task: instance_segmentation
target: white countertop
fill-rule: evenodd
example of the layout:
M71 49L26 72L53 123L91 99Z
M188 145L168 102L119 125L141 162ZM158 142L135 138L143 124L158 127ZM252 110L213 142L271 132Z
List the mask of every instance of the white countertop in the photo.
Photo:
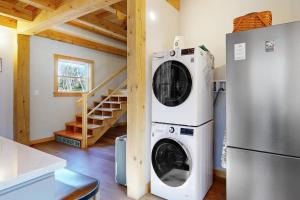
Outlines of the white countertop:
M53 172L58 169L64 168L66 165L66 161L62 159L46 153L40 151L24 145L20 144L6 138L0 137L0 191L39 177Z

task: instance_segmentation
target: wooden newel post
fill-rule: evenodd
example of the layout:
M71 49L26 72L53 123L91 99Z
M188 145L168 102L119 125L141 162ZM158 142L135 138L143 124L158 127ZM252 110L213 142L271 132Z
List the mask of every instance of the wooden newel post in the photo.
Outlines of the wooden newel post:
M83 94L82 98L83 102L82 107L82 132L83 140L82 138L81 148L87 148L88 144L87 146L87 125L88 121L87 117L88 119L87 113L88 109L87 94Z

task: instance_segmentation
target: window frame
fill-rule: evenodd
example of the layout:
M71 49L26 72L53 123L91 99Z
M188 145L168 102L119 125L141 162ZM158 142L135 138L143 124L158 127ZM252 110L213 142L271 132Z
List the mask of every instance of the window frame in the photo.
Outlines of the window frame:
M89 70L88 91L90 91L94 86L94 61L92 60L85 59L74 57L63 55L58 54L54 54L54 87L53 96L56 97L81 97L82 95L83 94L88 92L66 92L58 91L58 64L59 60L67 60L81 62L89 64Z

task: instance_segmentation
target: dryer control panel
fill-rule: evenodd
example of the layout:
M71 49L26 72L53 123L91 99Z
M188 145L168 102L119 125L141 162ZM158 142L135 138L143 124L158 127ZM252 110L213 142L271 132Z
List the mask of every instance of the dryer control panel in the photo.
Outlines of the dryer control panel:
M189 128L181 128L180 131L181 136L182 135L186 135L193 136L194 132L194 130Z

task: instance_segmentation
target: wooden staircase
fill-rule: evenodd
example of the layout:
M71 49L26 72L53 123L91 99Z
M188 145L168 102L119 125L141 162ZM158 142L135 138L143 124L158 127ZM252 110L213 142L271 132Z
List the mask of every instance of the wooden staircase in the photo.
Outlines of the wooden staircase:
M55 138L57 142L61 142L70 145L82 148L86 148L91 145L95 144L118 120L127 110L127 89L122 89L126 84L125 80L118 88L112 91L110 89L107 94L103 95L98 99L94 99L92 105L88 107L87 99L92 96L102 87L108 83L101 84L87 94L83 94L83 98L79 100L79 103L82 103L82 113L76 114L75 121L65 123L65 130L58 131L54 132ZM115 77L110 77L107 82L111 81Z

